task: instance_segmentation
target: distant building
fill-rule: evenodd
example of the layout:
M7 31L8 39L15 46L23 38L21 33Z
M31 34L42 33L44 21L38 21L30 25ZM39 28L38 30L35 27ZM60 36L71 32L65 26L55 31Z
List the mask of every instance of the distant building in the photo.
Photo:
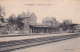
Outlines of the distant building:
M7 23L0 23L0 34L7 34L7 28L6 27Z
M24 13L20 14L22 18L24 18L23 22L24 20L24 23L31 25L33 25L37 23L37 18L35 14L36 13L31 13L28 11L27 13L23 12Z
M29 25L36 25L37 23L37 18L35 14L36 13L30 13L29 11L26 13L22 12L24 13L20 14L23 19L24 17L23 23L24 21L24 31L30 32L29 31Z
M50 18L48 17L44 19L43 20L42 22L44 26L54 27L58 27L59 26L59 22L54 18L52 17Z

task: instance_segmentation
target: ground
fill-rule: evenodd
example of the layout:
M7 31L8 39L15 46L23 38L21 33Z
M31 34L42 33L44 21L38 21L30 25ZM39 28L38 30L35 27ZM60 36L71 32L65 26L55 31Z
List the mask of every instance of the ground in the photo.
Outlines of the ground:
M62 41L53 43L46 44L38 46L27 48L19 50L13 51L14 52L80 52L80 37L76 38L75 38Z

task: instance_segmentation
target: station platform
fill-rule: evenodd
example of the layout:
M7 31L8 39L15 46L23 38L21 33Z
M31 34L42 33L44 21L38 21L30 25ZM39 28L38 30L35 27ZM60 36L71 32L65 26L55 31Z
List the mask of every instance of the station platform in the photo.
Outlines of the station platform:
M29 35L31 36L27 35L22 35L16 36L12 35L4 36L0 36L0 42L4 42L17 40L30 39L41 38L48 37L57 36L66 35L73 34L77 34L75 33L63 33L59 34L47 34L35 35Z

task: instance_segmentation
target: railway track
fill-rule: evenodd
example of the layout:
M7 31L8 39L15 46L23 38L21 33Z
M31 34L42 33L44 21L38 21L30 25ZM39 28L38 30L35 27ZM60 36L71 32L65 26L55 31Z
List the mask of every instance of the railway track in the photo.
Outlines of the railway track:
M13 51L19 49L21 49L34 46L45 44L53 42L57 42L60 41L74 38L79 37L80 37L80 35L76 34L72 34L70 35L66 35L58 36L46 37L42 38L30 39L18 40L6 42L0 42L0 52L6 52Z

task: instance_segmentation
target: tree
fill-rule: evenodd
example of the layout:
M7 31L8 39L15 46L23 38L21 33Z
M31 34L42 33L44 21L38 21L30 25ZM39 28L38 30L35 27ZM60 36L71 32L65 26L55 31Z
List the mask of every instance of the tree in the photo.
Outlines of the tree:
M18 29L19 27L20 33L24 34L23 33L23 26L24 28L23 17L22 19L21 15L18 15L17 19L15 16L16 15L11 15L8 19L8 24L9 24L11 28L11 32L14 33L14 30L17 28L15 27L16 25Z
M8 20L8 22L10 29L11 33L15 33L14 32L15 27L16 19L15 15L11 15L7 20Z
M1 22L4 22L4 18L5 14L4 8L0 5L0 18Z
M4 18L1 18L1 22L4 23L5 22Z
M18 17L16 19L16 24L19 29L20 29L20 33L23 34L23 30L24 26L23 19L25 19L20 16L22 15L18 15Z
M72 26L72 20L67 20L69 19L65 20L64 20L62 24L62 27L64 31L71 31L72 29L71 24Z
M11 15L8 19L8 23L11 25L13 25L17 22L15 22L16 19L15 15Z
M72 20L67 20L69 19L63 21L64 26L65 25L69 25L72 24Z

